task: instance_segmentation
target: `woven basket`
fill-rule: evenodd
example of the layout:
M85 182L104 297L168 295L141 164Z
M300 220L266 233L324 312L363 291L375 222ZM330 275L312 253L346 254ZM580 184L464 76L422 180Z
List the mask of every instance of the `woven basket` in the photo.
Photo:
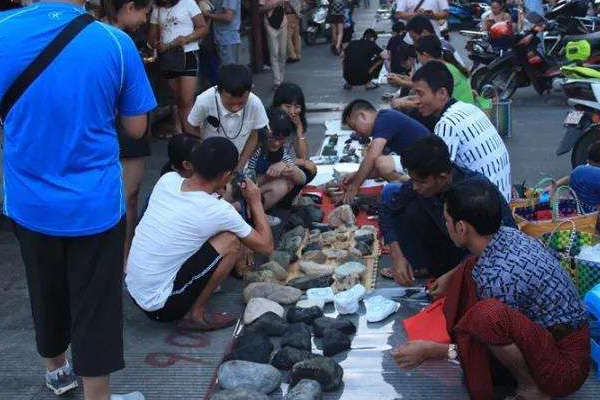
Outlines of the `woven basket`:
M579 292L582 297L590 290L595 286L600 283L600 263L593 262L579 259L575 257L576 268L577 272L577 285Z

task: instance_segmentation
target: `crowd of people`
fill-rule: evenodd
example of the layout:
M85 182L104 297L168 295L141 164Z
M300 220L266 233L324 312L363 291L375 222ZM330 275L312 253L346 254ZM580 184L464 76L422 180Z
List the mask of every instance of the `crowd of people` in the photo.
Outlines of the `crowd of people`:
M123 280L133 303L152 321L175 322L183 329L202 331L221 329L237 321L233 315L207 311L206 304L228 275L247 273L253 252L269 255L276 245L271 228L281 222L266 212L276 207L287 208L316 174L317 166L309 160L305 96L299 85L283 80L290 34L293 61L301 58L297 37L299 2L260 0L269 42L275 89L271 105L266 107L254 92L251 70L238 62L240 0L222 0L206 13L192 0L151 4L149 0L113 0L103 6L104 23L89 17L79 0L43 1L23 9L0 14L0 36L14 39L0 42L0 57L7 60L0 75L1 115L4 126L4 213L12 220L26 271L38 351L46 367L46 385L58 395L77 387L77 376L82 376L86 400L140 400L141 392L110 396L109 375L123 367ZM394 35L385 50L376 45L377 34L371 30L344 47L344 4L332 2L331 23L335 25L332 50L344 57L344 76L349 86L370 85L376 59L393 73L390 82L401 87L389 109L379 110L367 100L355 99L344 108L341 122L371 142L357 171L343 178L344 202L352 203L366 178L385 179L379 210L379 223L394 264L380 273L408 287L419 277L432 278L431 295L447 297L445 309L452 345L412 340L391 352L400 368L414 368L427 359L458 359L466 373L466 385L473 399L491 399L499 371L516 385L515 399L542 399L570 394L580 387L588 375L590 333L584 308L569 275L541 244L518 230L508 205L512 195L510 155L495 127L467 93L468 78L453 48L438 37L447 12L442 0L399 0L397 15L410 21L393 25ZM139 218L138 201L148 144L139 140L148 129L148 114L157 104L137 48L124 30L134 30L144 23L150 13L149 44L162 54L161 73L172 89L182 133L168 140L168 159ZM590 146L589 165L576 169L568 179L591 210L600 207L598 183L599 143ZM210 20L221 62L214 85L196 95L197 71L200 60L198 40L207 34ZM65 357L70 345L73 365ZM403 41L407 31L414 46Z

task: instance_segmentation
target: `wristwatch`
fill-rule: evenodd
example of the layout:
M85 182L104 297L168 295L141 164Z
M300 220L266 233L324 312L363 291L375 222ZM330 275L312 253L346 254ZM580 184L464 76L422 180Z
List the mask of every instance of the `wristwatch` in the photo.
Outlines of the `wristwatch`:
M447 353L448 360L454 361L457 360L458 356L457 345L455 344L450 344L448 348L448 355Z

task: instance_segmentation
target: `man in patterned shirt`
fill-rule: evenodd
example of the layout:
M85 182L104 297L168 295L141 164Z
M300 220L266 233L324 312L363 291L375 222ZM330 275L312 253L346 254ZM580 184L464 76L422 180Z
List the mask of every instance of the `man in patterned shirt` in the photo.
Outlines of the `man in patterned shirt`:
M437 115L441 117L435 126L434 133L445 141L450 149L452 161L462 167L481 173L496 185L506 200L510 201L512 187L509 155L505 145L494 126L484 112L476 106L452 99L454 83L452 75L444 63L435 60L427 63L414 73L412 78L413 84L413 89L416 93L417 105L420 115L427 116Z
M430 358L460 359L472 399L493 398L492 374L493 362L499 361L517 382L516 399L547 399L566 396L578 390L587 377L589 368L590 335L585 311L574 285L567 273L539 241L513 228L501 226L501 202L499 194L491 184L473 185L458 183L448 190L445 197L445 224L452 239L456 244L469 250L474 256L439 281L438 294L446 295L445 314L454 344L449 345L423 341L413 341L399 347L393 354L401 367L411 368Z

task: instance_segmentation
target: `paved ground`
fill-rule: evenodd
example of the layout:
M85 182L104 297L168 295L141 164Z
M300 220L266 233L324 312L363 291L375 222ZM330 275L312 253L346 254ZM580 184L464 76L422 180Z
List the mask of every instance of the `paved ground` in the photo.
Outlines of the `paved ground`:
M127 368L113 376L112 381L115 393L142 389L150 400L201 399L205 394L232 330L206 334L183 334L176 332L171 325L158 325L149 321L125 297L125 343ZM15 240L8 234L0 233L0 346L0 400L53 399L42 383L42 370L36 353L28 299L23 270ZM564 100L558 95L540 97L531 90L518 90L514 100L514 136L506 141L510 150L514 182L533 182L546 175L560 176L569 172L569 162L566 157L558 158L553 154L562 134L561 122L567 110ZM304 88L310 109L339 107L355 97L363 97L378 103L385 88L367 92L360 89L349 92L342 90L341 62L329 53L327 46L304 48L302 63L289 65L287 77ZM228 281L221 294L215 295L211 304L216 309L226 308L232 312L241 312L240 283L235 281ZM143 185L144 199L150 191L165 160L165 142L154 142L153 155L148 161L148 170ZM339 117L339 111L309 113L309 144L311 149L316 149L324 130L321 124L325 120ZM256 90L266 104L271 103L271 73L256 74ZM374 1L371 10L366 11L361 9L357 11L357 33L371 26L375 5ZM428 393L426 378L420 391L412 391L406 398L446 399L444 392ZM600 388L591 378L577 398L597 398ZM67 399L83 399L81 390L77 390ZM456 47L462 47L462 38L453 36ZM383 394L377 398L387 400L389 395ZM382 23L377 29L387 28Z

